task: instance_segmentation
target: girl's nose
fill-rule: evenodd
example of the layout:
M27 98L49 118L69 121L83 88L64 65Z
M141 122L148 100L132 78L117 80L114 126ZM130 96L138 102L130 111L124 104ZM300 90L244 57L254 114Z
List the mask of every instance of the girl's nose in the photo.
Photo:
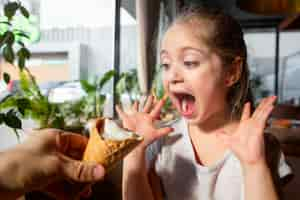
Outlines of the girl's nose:
M179 69L178 67L172 67L170 71L170 82L174 84L174 83L178 83L183 81L183 78L182 73Z

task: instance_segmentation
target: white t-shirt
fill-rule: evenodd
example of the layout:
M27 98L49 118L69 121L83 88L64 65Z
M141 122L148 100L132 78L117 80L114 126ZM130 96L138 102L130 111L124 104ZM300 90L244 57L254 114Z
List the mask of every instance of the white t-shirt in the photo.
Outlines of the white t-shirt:
M192 145L189 137L187 125L184 119L180 119L172 125L174 132L150 146L149 148L148 159L155 158L154 168L156 173L161 179L164 191L168 200L230 200L244 200L244 184L241 166L237 157L229 150L224 154L223 158L210 167L202 166L196 162ZM278 171L281 178L291 173L291 169L285 162L283 154L281 154Z

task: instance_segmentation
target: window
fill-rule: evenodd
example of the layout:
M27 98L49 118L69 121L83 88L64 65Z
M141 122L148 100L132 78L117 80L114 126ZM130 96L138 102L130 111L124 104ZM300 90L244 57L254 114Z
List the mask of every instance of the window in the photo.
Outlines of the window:
M250 72L250 77L252 81L252 87L254 95L256 100L258 100L263 97L274 94L274 74L275 52L275 32L246 32L244 36L246 41L247 48L248 54L248 61Z

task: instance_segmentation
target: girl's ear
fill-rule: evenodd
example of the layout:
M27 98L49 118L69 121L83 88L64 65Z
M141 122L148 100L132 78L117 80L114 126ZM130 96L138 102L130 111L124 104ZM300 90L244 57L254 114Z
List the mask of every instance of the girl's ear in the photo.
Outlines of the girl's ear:
M236 57L233 62L226 74L225 84L227 87L231 87L232 86L239 81L241 76L243 63L242 59L240 57Z

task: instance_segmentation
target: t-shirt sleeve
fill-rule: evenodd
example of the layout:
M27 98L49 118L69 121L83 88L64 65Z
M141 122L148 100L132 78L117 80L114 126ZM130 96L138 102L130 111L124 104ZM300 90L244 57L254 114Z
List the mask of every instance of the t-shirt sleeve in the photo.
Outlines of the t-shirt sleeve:
M280 157L278 167L278 173L280 178L283 178L287 176L287 175L291 175L292 173L292 171L290 167L286 161L285 158L284 154L281 151L280 153Z
M157 164L157 159L160 153L162 144L162 139L160 139L156 141L147 147L146 155L146 159L147 169L154 168Z

